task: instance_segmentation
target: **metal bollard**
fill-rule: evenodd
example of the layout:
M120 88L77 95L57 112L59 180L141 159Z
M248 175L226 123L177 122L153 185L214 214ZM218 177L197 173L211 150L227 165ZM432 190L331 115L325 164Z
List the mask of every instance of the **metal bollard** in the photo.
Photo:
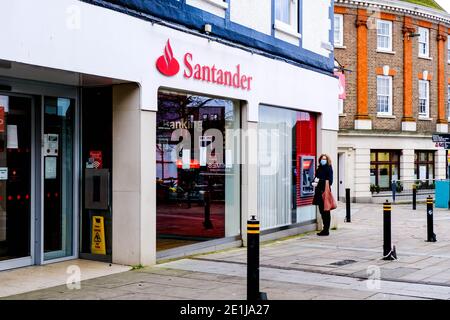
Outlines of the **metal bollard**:
M260 226L259 221L257 220L255 215L252 215L250 220L247 221L247 300L252 301L263 300L267 300L267 294L259 291L259 262Z
M427 242L436 242L436 235L433 231L433 198L430 196L428 196L427 199Z
M416 203L417 193L416 184L413 184L413 190L412 209L415 210L416 210Z
M391 204L390 204L387 199L386 201L383 205L383 260L396 260L397 258L395 250L395 245L392 249L391 242Z
M351 202L350 195L350 189L348 188L346 188L346 217L345 222L351 222L351 207L350 200Z

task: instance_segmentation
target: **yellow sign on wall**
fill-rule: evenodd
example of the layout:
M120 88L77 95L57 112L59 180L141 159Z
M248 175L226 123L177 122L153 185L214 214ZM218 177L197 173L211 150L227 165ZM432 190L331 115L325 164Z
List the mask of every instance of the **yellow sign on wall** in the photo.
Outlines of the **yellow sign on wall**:
M93 216L92 219L92 234L91 253L94 254L99 254L106 255L105 239L104 222L104 218L100 216Z

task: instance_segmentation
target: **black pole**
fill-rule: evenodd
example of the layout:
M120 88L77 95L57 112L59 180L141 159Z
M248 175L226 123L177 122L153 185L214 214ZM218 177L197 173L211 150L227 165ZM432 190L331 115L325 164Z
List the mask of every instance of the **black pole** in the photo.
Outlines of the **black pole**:
M413 184L413 193L412 208L414 210L416 210L416 201L417 193L416 184Z
M211 220L210 217L211 199L211 195L209 190L207 191L205 191L204 196L205 206L204 211L205 209L204 216L204 220L203 224L205 229L213 229L213 225Z
M267 300L266 294L259 291L259 261L260 229L260 225L255 215L252 215L250 220L247 221L247 300L252 301L263 300Z
M350 188L346 188L346 222L351 222L351 215L350 192Z
M396 247L392 248L391 243L391 204L390 204L387 199L386 201L383 205L383 260L395 260L396 258L395 248Z
M433 231L433 200L431 196L428 196L427 199L427 242L436 242L436 236Z

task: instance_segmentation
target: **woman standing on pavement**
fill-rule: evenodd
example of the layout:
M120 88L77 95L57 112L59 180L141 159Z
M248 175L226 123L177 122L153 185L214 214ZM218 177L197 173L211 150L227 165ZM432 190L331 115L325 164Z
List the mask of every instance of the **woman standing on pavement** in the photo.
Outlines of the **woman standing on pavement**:
M313 202L313 204L319 206L319 210L323 221L323 230L316 235L321 236L328 236L330 227L331 219L330 211L324 211L324 203L322 195L325 190L326 180L328 180L330 188L333 182L333 170L331 164L331 160L329 156L325 154L321 154L319 158L319 165L316 171L316 175L313 184L315 188L315 192Z

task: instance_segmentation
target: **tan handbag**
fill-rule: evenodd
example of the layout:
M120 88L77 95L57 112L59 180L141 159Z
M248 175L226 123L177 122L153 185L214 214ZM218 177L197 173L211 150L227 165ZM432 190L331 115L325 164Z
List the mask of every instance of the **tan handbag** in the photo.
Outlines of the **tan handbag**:
M337 204L332 194L331 189L329 184L329 180L326 180L325 183L325 189L322 195L322 197L324 205L324 211L329 211L333 210L337 208Z

